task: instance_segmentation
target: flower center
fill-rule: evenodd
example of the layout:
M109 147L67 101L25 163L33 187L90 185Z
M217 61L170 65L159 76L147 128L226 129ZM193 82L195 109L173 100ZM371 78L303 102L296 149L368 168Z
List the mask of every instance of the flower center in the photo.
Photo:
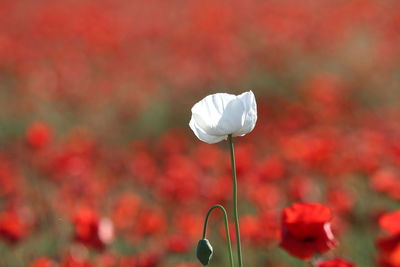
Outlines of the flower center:
M306 237L302 239L302 241L308 243L313 242L317 239L314 237Z

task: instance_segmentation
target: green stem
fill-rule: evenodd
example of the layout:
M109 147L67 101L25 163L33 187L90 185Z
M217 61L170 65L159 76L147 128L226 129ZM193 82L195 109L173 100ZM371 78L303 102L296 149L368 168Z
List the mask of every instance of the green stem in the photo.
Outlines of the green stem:
M237 251L238 255L239 267L243 267L242 259L241 246L240 233L238 216L237 203L237 183L236 168L234 152L234 148L232 138L232 134L228 135L228 140L230 149L231 161L232 170L233 186L233 207L235 226L236 235Z
M209 217L212 211L216 208L218 208L223 212L225 225L225 229L227 241L228 249L230 264L231 267L234 267L231 242L229 231L229 229L228 218L227 213L224 207L220 205L215 205L209 209L206 216L204 226L203 232L202 239L205 239L208 222Z

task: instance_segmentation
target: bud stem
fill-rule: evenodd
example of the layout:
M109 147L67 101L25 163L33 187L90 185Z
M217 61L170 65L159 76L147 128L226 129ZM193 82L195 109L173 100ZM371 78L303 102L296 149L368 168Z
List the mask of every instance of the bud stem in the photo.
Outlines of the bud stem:
M206 232L208 223L208 219L212 211L216 208L218 208L223 212L225 225L225 229L227 241L229 257L230 265L232 267L234 267L231 242L229 231L228 217L225 208L221 205L215 205L209 209L206 216L204 226L203 232L202 239L205 239L206 235Z
M228 137L228 141L230 149L231 163L232 170L233 188L233 207L235 226L236 235L237 251L238 255L239 267L243 267L242 259L241 246L240 233L238 216L237 201L237 183L236 168L234 152L234 148L231 134L229 134Z

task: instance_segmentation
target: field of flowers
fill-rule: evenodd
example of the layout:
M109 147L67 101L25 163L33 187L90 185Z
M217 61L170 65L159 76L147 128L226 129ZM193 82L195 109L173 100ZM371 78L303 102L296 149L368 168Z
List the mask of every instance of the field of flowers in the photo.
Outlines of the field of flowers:
M173 0L169 1L87 0L1 0L0 9L0 267L200 267L195 251L202 234L205 215L210 207L219 203L227 209L234 253L236 249L232 202L232 180L228 141L208 144L199 140L189 127L192 106L208 95L222 92L237 95L250 90L256 95L258 119L254 130L242 137L234 137L238 185L239 219L244 266L249 267L289 267L294 266L343 267L400 267L400 75L400 0ZM217 210L209 219L207 238L213 245L214 254L209 266L229 266L223 217Z

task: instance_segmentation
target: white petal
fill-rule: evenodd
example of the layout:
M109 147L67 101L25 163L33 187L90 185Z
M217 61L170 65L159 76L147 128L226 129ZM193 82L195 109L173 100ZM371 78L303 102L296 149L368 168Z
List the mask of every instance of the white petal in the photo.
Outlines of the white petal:
M226 107L220 120L219 121L214 133L217 135L223 135L232 134L240 130L243 126L245 119L245 107L243 103L236 97L234 100L230 101Z
M235 136L242 136L250 132L254 129L257 119L257 107L255 99L255 97L252 91L247 92L243 93L242 94L238 96L238 98L243 104L245 108L245 116L242 128L232 134Z
M192 107L192 115L190 123L189 122L190 127L199 139L210 144L219 142L227 138L227 135L231 134L234 136L241 136L247 134L254 129L257 118L257 109L254 95L252 91L250 91L237 96L224 93L219 93L207 96Z
M192 107L192 117L195 121L197 126L202 129L206 133L212 135L224 135L228 134L219 129L219 124L226 108L230 102L236 99L236 96L234 95L223 93L217 93L206 97L197 103Z
M205 142L211 144L217 143L227 138L227 136L216 136L210 135L204 132L201 128L197 126L195 121L192 116L192 118L189 124L190 127L194 133L200 140Z

